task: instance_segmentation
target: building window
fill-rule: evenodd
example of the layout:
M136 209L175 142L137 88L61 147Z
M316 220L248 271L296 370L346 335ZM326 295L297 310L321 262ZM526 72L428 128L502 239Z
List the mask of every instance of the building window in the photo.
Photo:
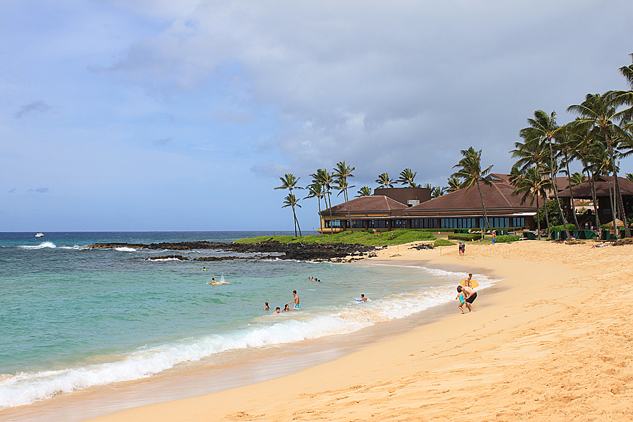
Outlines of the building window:
M513 218L513 227L525 227L525 221L524 217L517 217Z
M406 228L407 226L407 220L403 219L394 219L396 220L391 220L391 227L394 228Z
M325 220L325 228L340 228L342 227L341 220Z
M387 223L389 222L386 220L368 220L369 224L369 228L386 228L388 227Z
M437 219L411 219L411 228L415 229L430 228L437 228Z
M353 228L357 228L364 229L365 227L365 221L363 220L352 220L352 226Z

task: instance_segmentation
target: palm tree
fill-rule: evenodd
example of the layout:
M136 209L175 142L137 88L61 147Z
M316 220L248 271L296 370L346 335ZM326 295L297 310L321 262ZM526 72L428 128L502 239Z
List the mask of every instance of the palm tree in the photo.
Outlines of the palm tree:
M414 181L414 179L417 174L417 172L413 172L410 168L405 168L400 174L400 176L397 181L397 182L402 184L404 185L408 184L410 188L411 187L420 187Z
M319 218L320 224L320 231L322 234L324 230L321 217L321 204L320 206L321 199L325 197L325 192L320 182L315 180L313 183L307 186L308 191L308 195L305 199L316 197L318 201Z
M460 189L460 184L461 184L460 180L454 177L451 177L447 179L448 183L448 187L446 191L449 192L454 192Z
M530 203L531 206L536 198L537 211L539 208L539 196L547 196L547 189L551 189L551 184L550 180L543 178L541 172L537 166L533 166L521 172L515 167L512 168L511 176L511 180L516 189L513 193L513 195L518 195L523 194L521 201L522 205L529 197ZM538 239L541 239L540 231L541 232L540 220L537 213L537 225ZM547 214L547 210L545 210L546 216Z
M296 178L293 174L285 174L285 176L280 178L282 185L273 189L289 189L289 195L284 199L288 200L292 196L294 199L291 204L285 205L281 208L284 208L289 205L292 205L292 208L295 226L295 236L297 236L297 228L299 224L296 215L295 208L294 204L299 203L292 193L293 189L302 189L301 187L297 186L297 184L300 178ZM299 236L302 236L300 228L299 229Z
M577 186L585 182L585 177L582 173L578 172L574 172L570 177L570 181L571 180L573 186Z
M348 197L347 189L355 186L349 186L347 180L350 177L355 177L352 173L355 169L355 167L347 166L344 160L343 162L338 162L333 170L333 176L337 177L336 181L338 185L338 189L344 193L344 198L347 205L348 215L348 223L353 234L353 227L351 219L350 207Z
M490 225L488 219L483 197L480 186L480 182L490 185L491 183L485 178L488 174L493 165L488 166L485 170L481 170L481 158L482 150L476 151L472 146L467 150L462 150L461 153L463 157L453 168L459 167L459 170L451 175L453 177L464 180L463 181L459 188L465 189L465 194L475 183L478 189L484 217L485 224L490 230ZM482 238L483 236L483 230L482 231Z
M558 188L556 182L556 175L559 163L555 162L555 157L552 144L552 139L559 133L561 129L556 123L555 118L556 114L553 110L550 115L541 110L534 111L534 119L529 118L528 121L529 126L521 130L521 134L526 138L539 139L539 143L547 143L549 151L549 158L550 180L552 181L553 189L561 218L564 225L567 238L571 238L567 226L567 222L564 214L562 210L558 196Z
M628 105L630 107L621 111L616 114L617 118L622 122L629 122L633 120L633 64L628 66L624 66L619 69L629 85L630 89L627 91L613 91L614 96L612 100L614 106ZM633 61L633 54L630 55Z
M572 125L566 125L561 127L556 139L557 143L557 151L563 155L561 164L564 164L566 168L566 172L563 172L567 175L568 187L570 194L570 210L572 214L577 231L580 229L575 209L575 200L573 194L573 187L569 165L570 161L572 161L574 157L571 153L576 148L575 139L569 132L574 130Z
M372 196L372 191L370 187L366 186L362 186L357 193L359 194L356 197Z
M584 102L578 105L573 105L568 107L567 111L577 114L579 117L574 123L580 126L585 126L598 133L603 136L605 141L611 162L611 168L613 172L616 195L615 201L616 208L619 214L623 217L623 221L627 221L619 183L613 141L614 136L617 138L625 138L627 135L624 130L614 123L615 119L619 118L616 112L616 108L613 104L614 98L619 98L612 92L608 92L602 95L598 94L587 94ZM624 224L625 232L625 237L631 237L631 233L628 224Z
M388 173L386 173L386 172L379 175L377 180L375 181L383 188L392 188L394 180L389 178Z
M431 197L432 199L437 198L441 196L443 196L446 191L447 188L437 187L431 187Z
M633 173L627 173L626 175L626 179L627 179L632 182L633 182Z
M295 213L295 207L300 207L302 206L298 204L299 200L296 198L294 194L289 193L284 200L284 204L281 208L285 208L289 206L292 207L295 223L295 238L297 235L297 226L299 229L299 236L302 236L301 231L298 220Z
M334 181L332 177L328 171L324 169L317 169L316 173L310 175L313 179L313 181L317 181L321 184L324 189L326 206L329 208L330 220L330 224L331 234L333 234L333 227L331 197L331 188Z

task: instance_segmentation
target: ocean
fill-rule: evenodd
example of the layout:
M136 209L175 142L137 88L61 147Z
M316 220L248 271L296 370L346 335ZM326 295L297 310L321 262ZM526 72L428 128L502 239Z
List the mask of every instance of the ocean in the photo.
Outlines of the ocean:
M195 241L230 241L241 238L282 232L133 232L45 233L44 237L36 238L33 233L0 233L0 419L4 409L31 405L75 392L145 379L199 364L207 367L253 356L243 351L269 353L276 348L331 336L345 336L380 323L401 319L454 300L456 285L465 273L412 266L304 262L243 256L250 259L199 262L192 260L198 257L237 255L233 252L205 250L181 251L139 250L131 248L91 249L86 246L99 242L144 243ZM272 315L273 310L293 300L292 290L297 290L301 303L301 310ZM187 256L190 260L151 260L147 258L172 254ZM492 285L494 280L477 275L482 288ZM212 277L230 284L215 286L208 284ZM358 302L361 293L370 299L368 303ZM264 302L268 302L272 310L264 311Z

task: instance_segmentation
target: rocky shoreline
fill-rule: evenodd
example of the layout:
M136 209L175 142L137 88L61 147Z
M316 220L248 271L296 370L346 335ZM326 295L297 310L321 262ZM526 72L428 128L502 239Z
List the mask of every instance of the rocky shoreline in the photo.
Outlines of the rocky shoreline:
M176 250L180 251L193 250L202 250L206 249L228 251L240 253L254 253L269 254L273 253L276 255L266 255L256 258L261 259L273 258L282 259L320 261L342 261L349 257L359 259L365 256L371 256L375 251L384 248L380 246L335 243L329 244L309 243L282 243L273 241L250 244L241 244L229 242L216 242L198 241L191 242L140 244L124 243L98 243L88 246L89 248L102 249L120 248L124 247L138 249L165 250ZM231 256L219 258L213 257L202 257L196 260L205 261L232 259L244 259L244 257ZM169 255L173 257L178 259L176 255ZM156 259L164 257L156 257Z

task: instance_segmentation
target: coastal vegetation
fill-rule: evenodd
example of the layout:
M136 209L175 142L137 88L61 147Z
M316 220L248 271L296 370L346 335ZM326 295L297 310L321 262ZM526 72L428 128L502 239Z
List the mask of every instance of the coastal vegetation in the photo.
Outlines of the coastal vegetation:
M528 125L517 132L521 140L514 143L514 149L509 151L515 160L510 173L510 181L516 188L514 194L521 196L521 203L535 204L538 211L536 219L539 240L543 223L546 227L548 238L554 226L561 226L569 239L571 229L581 229L575 209L565 211L558 195L559 189L568 189L572 205L574 201L574 186L588 182L591 190L593 211L590 218L595 219L594 227L602 227L597 207L596 181L604 180L608 183L612 215L608 221L617 233L616 220L623 221L624 237L631 237L630 225L633 220L633 215L626 215L619 178L619 161L633 153L633 64L618 69L629 85L629 90L614 90L603 93L587 94L582 102L570 106L565 110L577 117L565 125L558 125L556 111L546 112L538 109L527 121ZM476 185L479 192L484 223L484 231L491 229L480 184L491 184L486 177L491 172L492 165L482 168L482 151L471 147L461 151L462 159L452 168L457 169L447 180L448 187L435 187L426 183L433 199L461 189L469 190ZM334 168L331 174L326 169L318 169L312 176L312 184L308 186L309 194L306 198L317 198L321 212L320 200L324 200L332 221L331 188L339 190L348 205L348 226L353 231L349 206L348 190L353 187L348 184L348 178L353 177L354 168L341 161ZM389 188L397 184L410 187L422 187L414 181L417 173L409 168L404 168L395 182L386 172L380 174L375 182L382 188ZM301 233L295 210L299 205L291 190L300 188L295 184L299 179L287 173L278 189L289 189L289 194L284 201L284 207L292 207L295 227ZM323 242L336 242L349 234L344 233L335 234L331 224L328 236ZM371 196L371 187L363 186L356 197ZM582 171L573 173L570 167L572 163L580 164ZM633 181L633 174L627 172L626 179ZM384 234L370 234L377 239ZM321 233L326 233L327 229L321 226ZM562 182L567 186L557 186Z
M435 236L429 231L401 229L391 231L375 233L367 230L353 232L341 232L326 236L316 235L310 235L301 237L286 235L264 236L255 237L236 240L234 243L256 243L269 242L292 243L341 243L352 244L375 245L394 245L408 243L418 241L431 241L435 240Z

